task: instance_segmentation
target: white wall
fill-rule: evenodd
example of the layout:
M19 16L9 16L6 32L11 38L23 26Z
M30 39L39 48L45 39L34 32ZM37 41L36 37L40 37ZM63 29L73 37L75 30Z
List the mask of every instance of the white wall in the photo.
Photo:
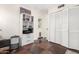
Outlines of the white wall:
M19 10L17 5L0 5L0 29L2 29L2 34L1 33L0 35L4 36L2 37L5 38L10 38L10 36L15 35L19 35L20 34L20 30L19 19Z
M60 9L56 8L59 6L57 6L53 8L49 8L48 10L48 14L54 13L61 10L68 8L71 8L76 5L72 4L65 4L65 7L59 8Z
M37 39L38 37L38 18L42 18L43 14L42 16L43 13L36 9L31 8L26 5L0 5L0 29L2 29L2 34L3 38L8 38L13 35L22 35L22 28L20 22L20 14L19 10L20 12L19 7L23 7L27 9L31 10L32 14L33 17L34 15L34 39Z
M30 7L26 5L19 5L29 10L31 10L31 15L34 16L34 33L33 34L29 34L21 35L22 39L22 45L25 45L30 43L37 39L39 35L39 32L42 30L38 28L38 18L41 18L42 19L44 15L44 13L42 13L42 12L38 10L33 8L34 7ZM20 30L21 34L22 32L22 22L23 24L22 19L20 19L20 27L21 25Z
M48 15L47 14L43 17L42 21L42 25L41 29L42 35L43 37L47 37L48 39Z
M39 32L42 30L38 28L38 18L42 19L42 21L45 15L46 14L41 11L32 7L30 7L27 5L19 5L29 10L31 10L31 15L34 16L34 34L33 32L34 36L34 39L37 39L39 35ZM22 31L22 30L21 29L21 31Z

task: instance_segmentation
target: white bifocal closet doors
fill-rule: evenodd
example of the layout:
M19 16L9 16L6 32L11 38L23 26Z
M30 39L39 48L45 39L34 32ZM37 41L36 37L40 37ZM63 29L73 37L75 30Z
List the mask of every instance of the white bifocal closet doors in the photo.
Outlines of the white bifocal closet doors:
M57 12L50 14L49 15L49 40L53 42L57 43L70 48L79 50L79 6L75 6L75 7L67 9Z
M48 17L49 21L48 24L49 24L48 28L49 27L48 29L49 31L48 35L49 39L48 40L52 42L55 42L55 14L49 14L49 19Z
M68 47L68 9L60 11L59 11L55 13L49 15L49 40L51 41L62 45Z
M56 39L55 37L56 43L57 43L62 45L68 47L68 9L60 11L55 14L55 22L56 20L55 25L56 23L55 31L56 29L55 33L57 33L55 35Z
M53 42L57 43L70 48L79 50L79 6L75 6L75 7L67 9L65 9L61 11L56 12L51 14L49 14L49 40Z
M78 49L79 51L79 6L74 6L76 7L70 8L68 12L69 16L68 19L69 17L69 48Z

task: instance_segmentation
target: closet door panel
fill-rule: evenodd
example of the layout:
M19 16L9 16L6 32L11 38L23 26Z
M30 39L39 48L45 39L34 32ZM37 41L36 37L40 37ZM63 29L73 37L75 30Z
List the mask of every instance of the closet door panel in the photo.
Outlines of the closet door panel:
M49 41L54 42L55 42L55 14L50 14L49 17Z
M56 27L56 29L55 34L56 32L55 37L56 43L61 44L62 40L62 13L61 12L57 12L55 15Z
M60 44L64 46L68 47L68 9L63 10L56 13L55 17L56 23L56 43Z
M66 47L68 47L68 31L63 31L62 34L62 44L60 44Z
M69 47L74 49L78 49L79 51L79 32L70 32L69 35L70 33L70 38L68 39L70 39L69 43Z
M71 9L69 9L69 31L79 31L79 7L75 7Z
M70 9L69 10L69 47L74 49L78 49L79 51L79 6L75 6L77 7L74 7Z
M62 11L62 45L66 47L68 47L68 9L66 9Z
M49 40L51 41L62 45L68 47L68 10L64 10L57 12L53 14L50 14L49 17Z
M55 42L59 44L63 43L62 42L62 32L60 31L56 31L56 38Z

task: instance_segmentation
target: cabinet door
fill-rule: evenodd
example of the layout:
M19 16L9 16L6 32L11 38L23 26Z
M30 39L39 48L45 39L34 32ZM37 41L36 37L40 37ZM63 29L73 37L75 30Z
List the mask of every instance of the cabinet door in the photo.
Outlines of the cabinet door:
M49 41L55 42L55 14L50 14L49 17L49 30L48 28L49 32L49 36L48 34L49 38Z
M74 7L70 9L69 10L69 47L74 49L78 49L79 51L79 6L75 7Z
M29 33L31 34L26 34L21 36L21 39L22 43L21 41L22 45L22 46L32 43L33 43L34 39L33 41L33 34Z

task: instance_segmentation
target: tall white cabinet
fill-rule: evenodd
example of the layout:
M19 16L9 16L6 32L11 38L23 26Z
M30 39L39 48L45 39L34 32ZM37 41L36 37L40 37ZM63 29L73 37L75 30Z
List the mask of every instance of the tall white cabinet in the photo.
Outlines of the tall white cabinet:
M66 47L69 47L70 48L79 50L79 6L74 6L76 7L66 9L53 13L49 14L49 40L56 43L60 44Z

